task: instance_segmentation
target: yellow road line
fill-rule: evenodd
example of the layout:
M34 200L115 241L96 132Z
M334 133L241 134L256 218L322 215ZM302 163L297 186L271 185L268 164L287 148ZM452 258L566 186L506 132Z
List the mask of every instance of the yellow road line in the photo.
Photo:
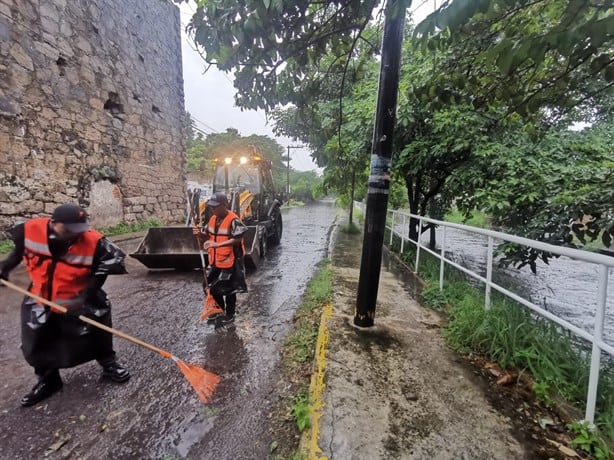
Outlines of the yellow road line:
M316 346L315 359L316 369L311 378L309 393L311 426L306 440L304 436L304 438L309 460L325 460L328 458L320 455L323 453L318 444L320 431L319 420L323 414L322 410L324 405L322 398L325 385L324 379L327 362L326 359L327 346L329 338L328 320L332 317L332 313L333 309L332 305L324 305L321 317Z

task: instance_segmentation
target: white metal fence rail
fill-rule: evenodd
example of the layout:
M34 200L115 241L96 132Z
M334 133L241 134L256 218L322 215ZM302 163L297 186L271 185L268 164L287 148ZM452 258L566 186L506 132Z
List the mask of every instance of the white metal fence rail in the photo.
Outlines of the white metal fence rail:
M485 308L490 308L492 288L497 291L586 340L592 344L589 380L585 417L586 421L593 423L594 419L602 350L614 357L614 347L604 342L603 334L606 309L608 273L614 266L614 257L549 244L490 230L446 222L395 210L388 210L389 224L385 227L390 230L390 245L395 237L399 238L402 253L407 242L416 246L416 254L415 267L418 272L421 251L425 251L440 259L440 272L439 287L443 290L445 267L448 264L485 284ZM500 240L594 264L599 267L599 274L594 329L592 334L545 309L525 299L492 281L493 269L494 239ZM445 257L446 245L446 228L454 228L462 231L487 237L488 243L487 250L486 273L485 277ZM399 223L401 228L407 229L411 217L418 219L419 235L425 223L432 223L442 228L439 252L433 251L421 243L409 239L406 232L400 233L395 227L395 223ZM364 205L358 202L356 206L364 212Z

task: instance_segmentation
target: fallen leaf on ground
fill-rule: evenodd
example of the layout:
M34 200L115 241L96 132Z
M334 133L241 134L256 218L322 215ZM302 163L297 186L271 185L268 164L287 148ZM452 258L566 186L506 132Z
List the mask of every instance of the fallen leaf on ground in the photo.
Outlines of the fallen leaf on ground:
M71 438L70 434L64 438L54 443L50 446L47 449L44 455L47 456L54 452L56 452L60 449L71 439Z
M514 378L511 374L507 373L497 379L496 384L499 385L505 385L509 384L513 382Z
M501 371L497 369L493 368L488 368L489 371L493 376L497 377L501 376Z
M574 450L563 445L562 445L558 447L559 451L568 457L579 457L579 456Z

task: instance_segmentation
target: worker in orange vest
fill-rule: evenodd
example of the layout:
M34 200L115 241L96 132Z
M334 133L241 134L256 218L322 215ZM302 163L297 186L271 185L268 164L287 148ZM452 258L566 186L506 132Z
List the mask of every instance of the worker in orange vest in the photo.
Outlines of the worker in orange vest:
M229 205L226 195L222 192L215 192L208 201L207 206L211 208L213 214L204 229L194 228L194 234L200 238L206 240L203 246L207 251L209 265L206 276L213 297L224 313L221 317L216 319L217 323L228 323L234 321L236 310L236 294L248 292L245 278L243 234L248 230L236 214L229 210ZM208 319L214 319L215 315L210 315Z
M63 383L59 372L59 368L69 368L94 359L102 366L102 377L118 383L126 382L130 377L129 372L117 362L113 347L111 334L80 321L75 317L82 314L111 327L111 305L102 287L108 275L126 273L124 262L125 254L99 232L88 227L86 211L76 204L64 204L55 209L50 218L35 218L12 228L11 233L15 246L7 258L0 263L0 277L7 280L10 271L23 261L31 281L29 291L68 308L68 314L57 313L28 296L23 299L21 310L22 336L22 349L25 359L33 368L39 380L30 392L21 399L22 406L32 406L47 398L62 388Z

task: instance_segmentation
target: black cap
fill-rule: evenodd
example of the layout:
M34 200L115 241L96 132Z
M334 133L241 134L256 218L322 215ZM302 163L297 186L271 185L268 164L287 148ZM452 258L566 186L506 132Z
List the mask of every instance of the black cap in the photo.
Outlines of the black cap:
M221 204L228 206L228 201L226 195L222 192L217 192L212 195L210 199L208 200L207 205L212 207L216 207Z
M84 209L77 205L73 204L64 204L57 207L53 212L51 217L52 221L64 224L65 228L72 233L82 233L88 230L89 226L87 223L87 215Z

